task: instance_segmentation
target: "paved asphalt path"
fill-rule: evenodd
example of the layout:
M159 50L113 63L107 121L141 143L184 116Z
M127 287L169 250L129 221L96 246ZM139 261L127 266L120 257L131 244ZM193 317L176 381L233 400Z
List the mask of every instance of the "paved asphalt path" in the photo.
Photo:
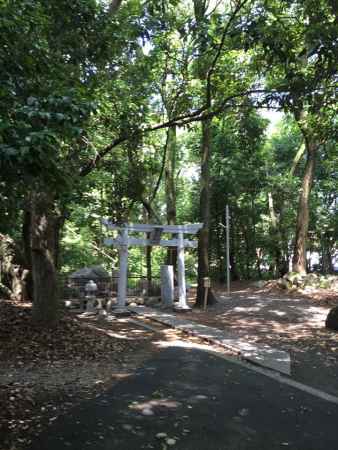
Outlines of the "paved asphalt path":
M75 408L66 416L59 418L38 438L31 445L30 450L125 450L153 449L216 450L273 450L277 449L298 450L338 450L338 405L322 400L241 366L230 362L201 350L171 347L157 352L132 376L120 382L103 395L93 400L84 402ZM175 439L166 443L166 438L155 437L159 433L167 433L167 439Z

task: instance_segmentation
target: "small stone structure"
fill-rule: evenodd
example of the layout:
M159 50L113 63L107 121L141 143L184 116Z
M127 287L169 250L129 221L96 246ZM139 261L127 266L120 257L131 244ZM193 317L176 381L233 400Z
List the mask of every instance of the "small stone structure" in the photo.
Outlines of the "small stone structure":
M90 267L85 267L78 270L69 275L67 285L69 289L73 289L78 291L79 296L83 298L85 295L85 285L91 280L96 283L97 287L97 295L104 297L106 293L108 293L110 289L109 288L112 280L110 274L101 266L94 266Z
M109 280L111 276L110 275L102 266L93 266L91 267L84 267L76 271L69 275L69 279L74 281L84 279L89 280L102 281Z
M327 316L325 324L327 328L332 329L330 330L338 331L338 306L337 306L333 308L332 308Z
M89 312L95 312L95 307L96 295L98 288L96 284L93 280L89 280L89 282L85 284L85 288L86 296L85 297L87 302L86 305L86 311Z

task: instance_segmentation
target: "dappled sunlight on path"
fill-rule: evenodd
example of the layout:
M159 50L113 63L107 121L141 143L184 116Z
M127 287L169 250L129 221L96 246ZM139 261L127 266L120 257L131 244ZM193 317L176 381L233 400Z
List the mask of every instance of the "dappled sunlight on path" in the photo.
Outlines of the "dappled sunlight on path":
M281 296L258 291L249 287L244 287L231 294L231 298L227 298L224 290L217 289L219 303L205 311L194 309L189 315L189 320L230 332L234 332L240 339L246 339L249 343L266 344L278 349L290 352L292 365L292 376L300 380L317 386L337 394L338 390L337 370L338 364L338 334L325 328L325 320L330 308L304 298Z

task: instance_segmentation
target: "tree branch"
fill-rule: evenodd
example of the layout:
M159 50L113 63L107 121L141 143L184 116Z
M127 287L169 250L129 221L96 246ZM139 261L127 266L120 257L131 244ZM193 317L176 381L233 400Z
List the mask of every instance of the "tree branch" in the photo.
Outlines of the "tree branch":
M222 36L215 55L210 67L208 70L206 79L207 83L206 91L207 105L211 105L211 78L215 70L216 65L219 58L221 54L225 41L227 35L231 25L238 13L244 6L249 0L244 0L238 3L236 7L232 13L223 30Z
M111 261L116 262L116 258L114 258L94 243L90 243L90 246L105 257L106 257Z
M152 203L154 200L157 194L163 175L166 161L167 150L168 146L168 135L169 129L168 127L167 133L167 137L166 142L164 147L164 151L162 161L161 168L157 182L155 188L151 197L150 203Z
M302 142L296 154L292 163L292 166L289 172L289 175L292 176L294 175L296 169L299 162L303 156L305 152L305 146L304 142Z
M175 126L181 127L193 122L203 121L218 115L219 114L230 107L234 106L234 101L240 98L254 94L271 94L271 91L267 91L262 89L255 89L234 94L226 98L221 104L221 105L214 110L207 112L209 108L205 105L195 111L182 115L176 117L169 120L144 129L137 130L128 135L124 134L118 137L105 147L97 152L94 158L85 165L84 165L80 171L80 176L86 176L97 167L98 163L117 146L135 137L159 130ZM263 105L266 99L260 102Z
M114 15L116 13L120 6L122 2L122 0L112 0L110 3L108 12L109 12L110 15Z
M153 208L151 204L151 199L149 202L144 196L142 192L140 195L135 198L136 201L140 201L146 210L148 214L149 217L153 217L154 218L160 223L160 221L159 217ZM128 148L128 152L127 152L130 165L134 167L135 169L135 164L133 158L132 152L130 148ZM136 173L136 169L134 172Z
M141 195L140 200L142 204L146 210L150 219L152 217L156 219L158 223L160 223L160 219L156 212L154 210L149 202L142 196Z

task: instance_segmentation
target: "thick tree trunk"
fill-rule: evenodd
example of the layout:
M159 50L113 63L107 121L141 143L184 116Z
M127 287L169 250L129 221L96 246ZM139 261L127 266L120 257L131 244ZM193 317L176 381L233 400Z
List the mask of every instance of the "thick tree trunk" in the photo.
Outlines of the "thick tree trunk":
M31 268L31 231L30 233L31 227L31 212L29 208L25 208L23 215L22 233L22 237L23 245L25 264L27 268Z
M249 238L250 231L245 225L243 231L243 236L245 244L245 250L246 248L245 255L245 278L248 280L252 279L251 278L251 270L250 245L250 236Z
M280 267L280 271L279 275L282 277L283 276L287 273L289 272L290 252L289 238L288 235L287 230L283 222L284 212L284 207L283 204L280 210L280 218L279 225L281 240L282 255L282 259Z
M261 271L262 258L263 254L262 249L258 248L256 248L256 266L258 278L261 279L262 277L262 269Z
M237 267L237 243L235 231L237 228L237 226L235 222L235 213L234 215L232 211L230 219L232 224L233 233L230 233L230 252L229 256L230 262L230 268L231 266L230 273L231 279L232 281L236 281L240 279L240 276ZM225 243L225 247L226 245L226 235L224 235Z
M62 236L62 232L66 217L65 212L57 211L55 217L54 234L55 232L54 241L54 261L56 270L60 269L60 243Z
M280 230L280 222L276 214L272 194L271 192L268 192L268 202L270 218L271 225L270 228L270 232L272 244L272 248L275 262L274 267L274 276L277 277L283 276L286 272L285 271L285 261L282 254L282 238Z
M209 268L209 239L210 217L210 177L209 173L211 142L211 119L205 119L202 123L201 158L201 176L200 181L201 185L200 200L200 219L203 224L203 228L199 231L198 252L198 286L197 291L196 306L202 307L204 302L204 289L203 277L210 277ZM207 13L208 5L205 0L193 0L195 19L199 29L201 30L198 37L198 44L200 55L204 55L207 48L207 37L205 33L208 17ZM211 107L211 100L210 78L208 78L208 69L203 61L198 61L198 76L202 84L207 80L205 87L205 97L204 101ZM207 303L212 304L217 302L212 290L209 288L208 293Z
M168 129L167 133L166 152L165 175L165 189L166 207L167 223L170 225L176 225L176 197L175 178L176 156L176 126ZM176 247L168 247L167 252L167 259L166 264L174 266L174 273L176 272L177 252Z
M56 322L58 315L57 275L55 265L55 250L56 246L55 239L56 235L55 230L57 219L54 209L54 200L51 194L44 192L35 192L32 196L31 225L31 242L32 264L32 272L34 289L33 302L33 316L36 321L48 325L52 325Z
M203 306L204 300L204 292L203 277L210 277L209 270L209 238L210 216L210 175L209 171L211 135L211 120L202 121L201 163L201 174L200 213L200 219L203 224L203 228L199 231L198 250L198 282L196 306ZM217 302L211 288L209 289L208 300L208 305Z
M292 264L292 270L295 272L305 274L306 272L306 245L309 222L309 203L314 174L316 151L317 146L313 143L309 142L306 145L307 157L299 200L297 215L297 221Z
M152 281L152 246L145 246L144 249L146 261L146 267L147 289L147 295L149 296L151 295ZM144 223L151 223L151 211L147 210L145 206L143 204L143 217ZM150 240L150 233L146 233L146 238Z
M240 278L237 268L237 266L235 254L235 251L232 247L230 250L230 260L231 272L230 270L231 280L234 281L238 281Z
M321 238L321 269L323 273L327 274L334 273L334 269L333 267L331 250L330 239L325 233Z
M150 296L152 291L152 246L146 246L146 266L147 286L147 295ZM150 239L150 233L147 233L147 239Z
M255 264L258 278L261 279L261 267L260 269L261 261L261 248L260 250L257 246L256 227L256 218L255 209L254 196L252 193L251 198L251 222L252 232L250 235L250 251L252 255L255 255Z
M226 234L224 229L220 230L218 226L216 233L216 250L218 265L218 272L219 270L218 281L223 284L226 280L226 248L224 248L222 244L223 242L223 231L225 235ZM226 237L225 236L224 241L226 241Z
M31 241L31 212L29 208L26 208L24 211L22 229L22 236L24 255L24 262L26 270L28 271L26 280L27 282L26 286L27 290L27 294L30 300L33 300L33 295L34 289L33 285L32 268L32 264Z

